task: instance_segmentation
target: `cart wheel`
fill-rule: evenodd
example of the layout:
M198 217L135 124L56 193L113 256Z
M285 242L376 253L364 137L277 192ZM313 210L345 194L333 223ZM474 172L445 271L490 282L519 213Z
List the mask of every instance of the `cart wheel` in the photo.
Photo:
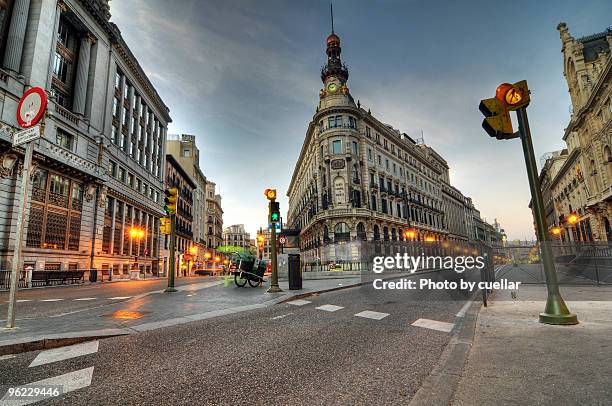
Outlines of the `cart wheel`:
M241 274L236 274L234 279L235 283L238 287L243 287L246 285L247 281L246 277L245 279Z
M261 281L260 279L255 279L257 280L248 280L249 285L252 287L258 287L260 285Z

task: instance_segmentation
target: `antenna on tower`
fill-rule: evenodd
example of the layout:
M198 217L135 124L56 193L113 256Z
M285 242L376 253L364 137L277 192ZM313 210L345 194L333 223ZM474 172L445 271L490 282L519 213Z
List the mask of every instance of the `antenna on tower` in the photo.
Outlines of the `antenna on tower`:
M331 22L331 32L334 33L334 28L333 11L333 3L330 3Z

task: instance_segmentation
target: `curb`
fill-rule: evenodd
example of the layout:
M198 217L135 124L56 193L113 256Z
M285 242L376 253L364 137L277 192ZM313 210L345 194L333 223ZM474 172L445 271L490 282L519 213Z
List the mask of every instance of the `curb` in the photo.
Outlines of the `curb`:
M441 405L448 406L451 402L457 387L474 340L476 321L482 305L478 300L477 292L472 298L472 302L465 314L457 317L450 341L444 350L437 364L408 403L411 406L424 406Z

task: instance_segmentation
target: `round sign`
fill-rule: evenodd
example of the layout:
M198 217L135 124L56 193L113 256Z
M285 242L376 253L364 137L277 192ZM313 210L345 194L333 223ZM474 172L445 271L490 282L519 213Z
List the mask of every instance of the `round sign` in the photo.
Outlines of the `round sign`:
M22 97L18 105L17 112L17 121L22 128L28 128L33 126L38 123L45 111L47 102L47 97L45 91L39 87L33 87L26 92Z
M285 236L281 236L279 239L279 243L284 245L286 242L286 238Z

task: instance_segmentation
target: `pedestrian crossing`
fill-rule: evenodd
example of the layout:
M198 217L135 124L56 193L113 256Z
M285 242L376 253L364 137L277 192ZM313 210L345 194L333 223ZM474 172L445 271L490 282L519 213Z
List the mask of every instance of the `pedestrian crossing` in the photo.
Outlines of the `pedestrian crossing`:
M0 406L15 406L28 405L63 396L67 393L90 386L91 384L95 368L91 366L86 368L47 378L17 386L4 385L3 387L6 391L0 400ZM34 368L75 358L98 353L99 341L95 340L68 346L41 351L30 364L28 368ZM14 394L28 389L37 388L58 389L52 394L48 393L44 396L29 397L17 398Z
M411 326L439 331L448 333L452 331L455 325L456 324L446 322L421 318L413 322ZM382 320L391 315L392 314L368 310L363 310L352 315L356 317L378 321ZM315 307L316 310L332 313L345 309L345 307L331 304L326 304ZM287 304L300 307L305 306L312 303L312 301L299 299L287 302ZM294 313L288 313L290 314L273 317L271 320L276 320L284 318ZM467 302L465 307L472 302Z

